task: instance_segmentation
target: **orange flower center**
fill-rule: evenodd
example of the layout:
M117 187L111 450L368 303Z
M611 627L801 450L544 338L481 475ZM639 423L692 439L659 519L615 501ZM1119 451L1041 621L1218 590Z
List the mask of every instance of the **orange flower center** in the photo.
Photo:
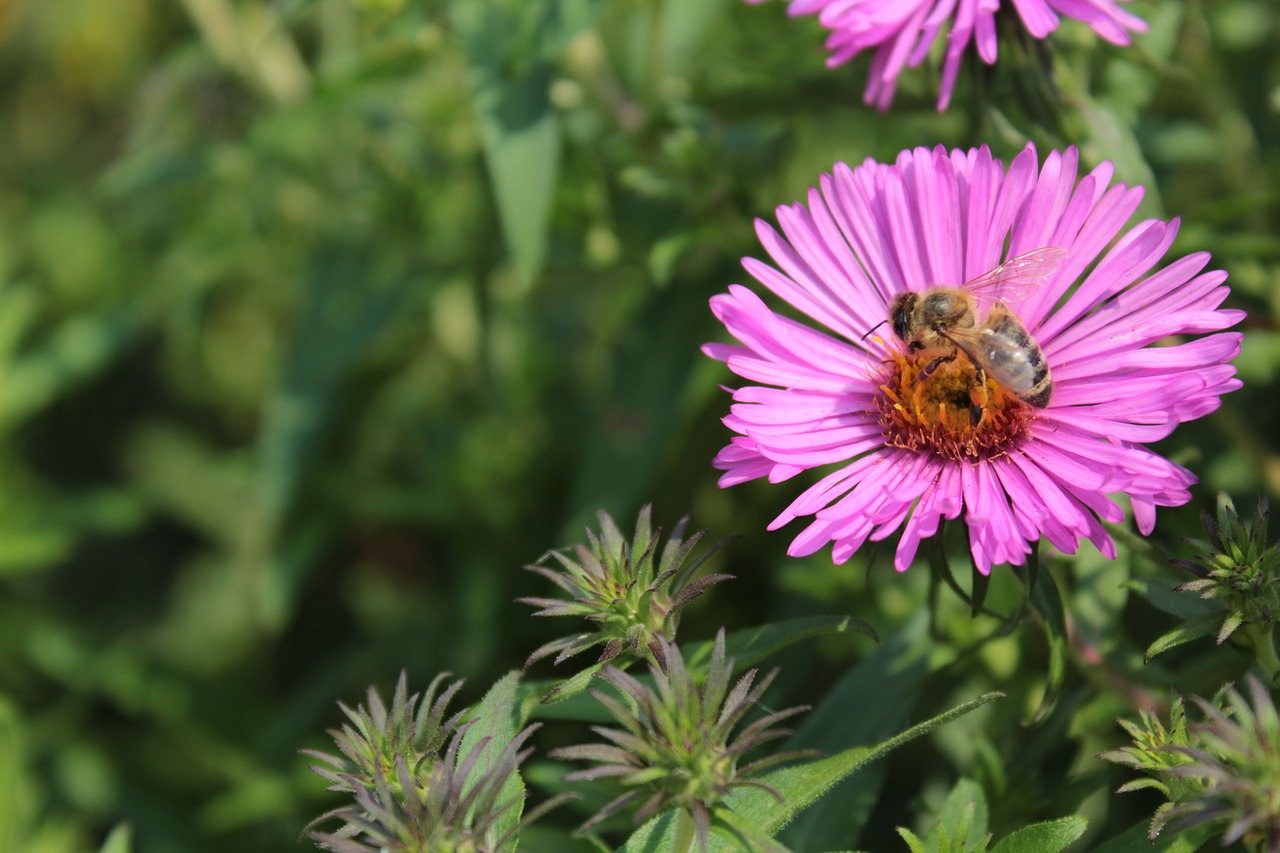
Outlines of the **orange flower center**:
M961 350L952 361L939 363L927 376L922 374L933 358L914 357L892 348L889 369L877 400L888 445L911 450L926 451L951 460L994 458L1006 453L1024 436L1034 408L1006 390L984 371L980 372Z

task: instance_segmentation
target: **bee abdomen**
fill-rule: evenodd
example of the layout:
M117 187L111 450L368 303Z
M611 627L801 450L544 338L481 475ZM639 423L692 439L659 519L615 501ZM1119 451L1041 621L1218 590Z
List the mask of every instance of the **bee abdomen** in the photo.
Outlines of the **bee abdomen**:
M1053 385L1048 364L1038 345L1018 318L1002 309L989 318L990 325L983 330L984 339L981 361L988 372L1001 384L1024 401L1038 408L1047 407L1052 395Z
M1021 394L1017 395L1029 404L1038 408L1046 408L1052 398L1053 388L1052 380L1046 368L1041 379L1036 384L1026 395Z

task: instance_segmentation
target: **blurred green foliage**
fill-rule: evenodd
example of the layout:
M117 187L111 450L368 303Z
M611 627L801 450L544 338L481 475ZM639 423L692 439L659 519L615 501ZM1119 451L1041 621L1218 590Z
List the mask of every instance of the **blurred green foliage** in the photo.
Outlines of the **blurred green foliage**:
M1260 491L1280 496L1280 62L1280 13L1272 0L1134 1L1153 28L1130 49L1105 48L1083 27L1066 24L1053 40L1049 66L1011 40L994 70L974 64L947 114L935 113L932 71L909 72L891 114L861 106L866 63L825 70L816 22L787 20L784 7L717 0L3 0L0 4L0 790L0 851L182 851L307 849L300 827L334 803L298 756L371 681L387 689L402 666L420 686L442 669L468 676L467 702L554 633L511 599L546 591L519 566L575 540L598 507L623 519L651 500L665 528L686 512L715 536L745 532L750 544L720 551L711 567L738 575L689 608L684 636L822 612L851 612L890 639L845 679L894 672L882 706L853 708L868 743L989 688L1011 695L857 777L843 846L890 851L920 804L939 804L961 775L984 786L997 839L1029 821L1085 813L1091 839L1140 821L1152 803L1109 800L1118 778L1091 757L1120 739L1112 719L1170 682L1212 693L1224 672L1243 672L1249 658L1227 646L1141 663L1141 650L1174 623L1123 584L1170 575L1151 545L1134 542L1111 564L1087 548L1058 579L1073 633L1056 704L1042 706L1046 644L1031 624L1003 638L959 603L939 610L931 641L914 615L929 595L927 568L897 578L871 551L836 569L827 556L785 559L786 534L762 531L795 491L760 483L720 492L708 461L725 440L726 372L696 350L718 334L705 300L743 277L738 258L758 254L751 220L799 197L835 160L892 159L903 146L988 144L1005 158L1032 138L1042 149L1078 143L1088 164L1114 159L1119 179L1148 185L1145 215L1183 217L1176 253L1208 249L1231 274L1232 305L1250 310L1239 370L1247 385L1210 418L1182 428L1159 449L1201 474L1200 505L1225 488L1246 512ZM816 701L866 648L838 640L782 655L777 704ZM1179 555L1176 536L1193 535L1196 506L1162 512L1153 547ZM1009 608L1017 584L998 569L987 601Z

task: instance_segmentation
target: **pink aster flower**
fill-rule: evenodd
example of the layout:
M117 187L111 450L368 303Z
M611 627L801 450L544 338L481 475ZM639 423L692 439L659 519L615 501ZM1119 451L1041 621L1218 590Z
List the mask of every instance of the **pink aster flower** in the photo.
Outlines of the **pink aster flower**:
M762 285L825 331L773 311L749 288L736 284L711 300L712 310L740 344L705 344L704 351L750 383L736 389L725 424L738 434L715 458L722 488L761 477L780 483L812 468L827 471L771 523L772 530L800 517L810 521L788 548L792 556L810 555L831 543L834 562L843 563L868 540L879 541L902 529L894 565L908 569L922 540L937 533L941 519L964 516L974 562L986 574L995 563L1020 565L1040 537L1071 554L1083 536L1110 558L1115 546L1099 520L1119 523L1125 514L1111 496L1126 494L1141 532L1153 530L1156 507L1187 503L1193 474L1143 446L1218 408L1221 395L1241 386L1230 363L1240 349L1241 334L1219 332L1241 320L1244 312L1218 308L1228 293L1225 271L1204 271L1210 256L1199 252L1155 269L1174 241L1179 221L1146 220L1126 229L1143 189L1111 184L1113 166L1105 162L1080 179L1076 149L1051 153L1041 167L1032 145L1005 167L986 150L905 150L892 166L869 160L855 170L838 163L803 204L778 207L780 232L758 219L757 232L775 267L748 257L743 266ZM936 361L890 331L889 305L901 292L969 282L1012 258L1038 252L1049 258L1034 286L976 291L978 329L997 296L1023 324L1051 372L1052 396L1041 409L1008 391L962 352Z
M1145 32L1146 22L1123 10L1119 4L1129 0L790 0L789 16L816 15L830 34L826 43L829 68L841 65L867 49L875 51L864 101L883 110L891 104L899 75L904 66L916 67L924 60L945 25L947 33L938 106L943 111L949 103L965 49L976 40L978 54L986 64L994 64L997 57L996 16L1003 6L1012 6L1027 31L1035 38L1044 39L1058 27L1060 14L1082 21L1106 41L1122 46L1130 44L1130 31ZM759 3L765 0L745 0L750 3Z

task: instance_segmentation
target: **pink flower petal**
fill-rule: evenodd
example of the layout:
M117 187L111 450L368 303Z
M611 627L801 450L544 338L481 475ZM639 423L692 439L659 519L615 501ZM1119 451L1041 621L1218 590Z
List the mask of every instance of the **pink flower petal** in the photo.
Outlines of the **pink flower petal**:
M1104 39L1118 45L1129 44L1129 33L1146 31L1145 22L1120 8L1117 0L789 0L788 15L794 17L814 15L829 34L826 40L828 68L842 65L865 51L873 52L864 101L883 110L890 107L902 68L923 63L943 30L949 24L939 90L938 110L947 108L964 54L972 42L981 60L989 65L996 63L998 52L996 17L1004 4L1012 5L1028 34L1043 40L1058 27L1059 15L1080 20ZM753 5L764 0L745 0Z

